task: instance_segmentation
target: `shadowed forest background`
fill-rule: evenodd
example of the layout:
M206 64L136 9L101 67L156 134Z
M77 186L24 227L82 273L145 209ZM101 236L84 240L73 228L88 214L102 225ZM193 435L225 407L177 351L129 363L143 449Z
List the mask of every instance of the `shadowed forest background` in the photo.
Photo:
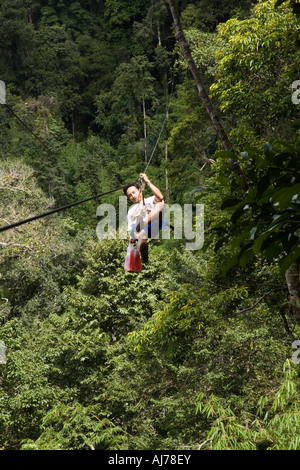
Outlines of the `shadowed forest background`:
M300 414L298 353L300 334L300 239L300 173L298 81L300 77L299 0L177 0L178 12L184 34L210 100L215 106L234 150L224 149L201 100L181 48L167 0L0 0L0 78L6 85L6 105L0 105L0 227L118 187L137 179L151 158L147 174L170 204L205 204L205 242L202 250L186 250L186 240L151 240L148 263L139 274L124 272L127 240L96 238L98 204L106 202L118 207L119 191L10 230L0 232L0 339L6 346L6 364L0 364L0 449L5 450L148 450L222 450L300 450Z

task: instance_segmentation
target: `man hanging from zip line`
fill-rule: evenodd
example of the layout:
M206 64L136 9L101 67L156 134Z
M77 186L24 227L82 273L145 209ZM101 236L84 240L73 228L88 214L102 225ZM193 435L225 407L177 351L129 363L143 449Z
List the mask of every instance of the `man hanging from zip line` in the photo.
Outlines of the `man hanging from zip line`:
M134 205L129 208L128 215L128 227L127 229L130 234L129 241L131 243L137 242L141 256L142 262L146 263L148 260L148 247L147 238L156 238L162 225L162 211L164 206L163 195L159 189L150 181L146 174L141 173L139 178L147 184L153 195L144 199L143 192L138 183L134 182L130 182L125 185L123 189L124 193Z

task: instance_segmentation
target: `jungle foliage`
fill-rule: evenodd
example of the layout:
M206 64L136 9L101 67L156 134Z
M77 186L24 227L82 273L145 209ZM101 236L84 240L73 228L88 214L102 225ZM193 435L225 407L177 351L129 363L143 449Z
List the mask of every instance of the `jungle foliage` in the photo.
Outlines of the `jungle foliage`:
M300 255L299 104L297 86L300 75L298 0L181 0L177 2L182 26L198 69L233 146L232 153L224 150L204 107L177 40L168 2L164 0L47 0L1 0L0 5L0 79L6 83L6 105L0 104L0 227L121 186L136 179L152 158L146 174L164 192L168 204L205 204L204 247L199 250L186 250L186 239L152 240L149 247L149 262L139 274L123 272L127 241L119 237L99 240L96 234L98 204L113 203L118 215L118 192L0 233L0 345L6 345L6 362L0 365L0 449L9 450L300 450L299 385L300 286L299 281Z

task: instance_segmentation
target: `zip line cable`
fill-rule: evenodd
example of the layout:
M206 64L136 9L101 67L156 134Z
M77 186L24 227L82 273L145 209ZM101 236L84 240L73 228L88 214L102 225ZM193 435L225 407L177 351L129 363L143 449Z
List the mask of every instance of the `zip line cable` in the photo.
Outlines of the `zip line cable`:
M49 149L45 143L26 125L23 121L13 110L10 106L5 103L4 104L4 105L11 113L23 126L29 133L31 133L34 138L38 140L41 145L49 151Z
M86 202L95 199L99 198L111 193L116 192L123 189L123 185L122 187L110 190L106 192L92 196L82 200L71 203L61 207L57 208L51 210L31 217L8 225L0 227L0 232L2 232L19 226L30 222L47 216L61 211ZM5 102L4 104L6 107L23 126L29 132L36 138L43 147L49 150L45 144L22 120ZM166 122L168 118L168 107L167 112L153 150L145 168L144 172L145 174L147 170L153 157L161 136Z
M71 203L61 207L57 208L51 210L31 217L8 225L0 227L0 232L2 232L19 226L41 218L61 211L86 202L95 199L99 198L103 196L117 191L123 189L123 187L113 189L103 193L92 196L82 200ZM4 105L11 113L23 126L27 131L31 133L34 138L38 140L41 145L48 150L50 150L45 143L26 125L23 121L12 109L12 108L5 103L3 103Z
M122 187L110 190L106 192L75 202L49 211L41 214L37 215L31 217L18 222L12 223L12 224L1 227L0 228L0 232L7 230L38 219L49 215L69 208L79 204L81 204L93 199L99 198L103 196L117 191L123 189L123 185Z
M163 122L159 135L157 139L151 155L147 163L146 168L145 168L144 172L145 174L149 166L156 149L160 139L162 133L166 122L168 118L168 109L166 115L166 116Z

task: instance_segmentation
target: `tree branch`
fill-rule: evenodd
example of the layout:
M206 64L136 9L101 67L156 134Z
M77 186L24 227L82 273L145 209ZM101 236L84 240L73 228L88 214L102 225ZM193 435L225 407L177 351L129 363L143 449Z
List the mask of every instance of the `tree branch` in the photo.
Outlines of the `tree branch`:
M192 56L190 48L182 28L178 11L177 9L176 0L166 0L170 7L176 32L175 37L178 41L185 59L196 84L200 98L222 143L225 150L229 151L233 151L233 147L221 122L217 111L206 90L201 76Z
M217 321L221 321L225 319L232 318L250 311L254 310L266 297L275 292L286 289L286 287L279 287L277 288L267 292L260 297L253 305L235 313L229 317L226 317L224 316L217 320Z
M233 146L222 124L221 120L215 107L206 90L201 76L193 58L189 45L185 37L181 24L176 2L176 0L165 0L169 5L173 20L176 32L175 37L178 41L187 64L197 86L199 97L202 102L216 132L225 150L230 152L234 152ZM244 184L244 192L249 188L244 174L237 162L230 159L227 164L231 165L233 173L237 176L242 176Z

